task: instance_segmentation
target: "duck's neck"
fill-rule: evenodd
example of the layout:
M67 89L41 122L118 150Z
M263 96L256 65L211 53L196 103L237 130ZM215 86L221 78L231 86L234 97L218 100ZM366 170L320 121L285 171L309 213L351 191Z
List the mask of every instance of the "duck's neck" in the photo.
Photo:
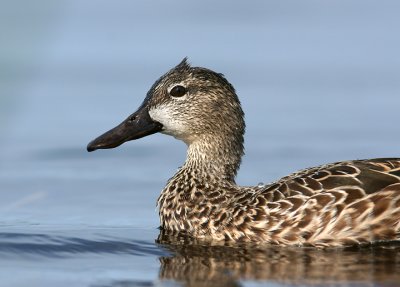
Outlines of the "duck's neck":
M200 174L205 174L209 176L234 183L235 182L235 178L241 162L241 158L244 152L243 143L243 136L229 137L218 135L206 135L192 142L188 145L187 158L185 163L182 167L182 169L188 169L197 171Z
M201 220L210 216L211 210L215 210L212 206L216 204L212 199L224 193L223 197L230 197L227 193L236 186L235 177L240 164L243 153L243 137L228 138L218 135L214 136L204 136L200 139L192 140L188 146L187 158L185 163L175 175L171 178L159 197L158 202L161 226L166 229L189 232L200 235L205 233L204 228L200 228L198 225Z

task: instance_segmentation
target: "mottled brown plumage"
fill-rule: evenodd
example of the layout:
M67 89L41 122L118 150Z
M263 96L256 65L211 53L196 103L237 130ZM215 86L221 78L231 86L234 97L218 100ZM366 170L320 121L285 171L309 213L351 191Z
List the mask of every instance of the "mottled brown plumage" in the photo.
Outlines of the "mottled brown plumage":
M188 146L186 162L169 181L158 199L159 212L162 228L185 233L191 236L208 241L239 241L262 242L286 245L341 246L399 239L400 227L400 158L345 161L302 170L266 186L243 187L236 184L234 180L243 154L244 115L234 89L223 76L205 68L192 67L184 60L176 67L163 76L153 85L139 110L114 129L101 136L89 144L88 150L114 147L128 140L135 139L160 131L184 141Z

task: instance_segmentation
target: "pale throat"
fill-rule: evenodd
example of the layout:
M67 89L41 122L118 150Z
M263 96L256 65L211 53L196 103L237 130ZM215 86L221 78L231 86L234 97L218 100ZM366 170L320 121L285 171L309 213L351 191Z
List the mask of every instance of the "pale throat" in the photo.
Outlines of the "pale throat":
M185 142L188 146L187 153L187 159L181 169L195 170L201 174L233 182L240 164L243 153L243 134L238 134L241 129L226 128L228 129L216 129L211 132L204 131L201 133L197 133L202 127L195 129L189 125L181 116L179 110L170 105L164 105L156 106L149 110L149 114L153 120L160 122L163 126L161 133L167 134Z

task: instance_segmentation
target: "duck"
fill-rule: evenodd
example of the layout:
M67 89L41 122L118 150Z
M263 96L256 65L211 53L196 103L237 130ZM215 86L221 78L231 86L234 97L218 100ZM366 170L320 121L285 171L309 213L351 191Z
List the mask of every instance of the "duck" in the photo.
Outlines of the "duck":
M175 137L187 144L187 156L184 163L167 183L157 201L161 229L183 234L207 242L245 242L283 245L311 246L319 248L369 244L376 242L388 242L400 239L400 158L382 158L342 161L300 170L266 185L244 186L237 185L235 180L244 152L244 138L245 128L244 113L234 88L222 74L203 67L194 67L185 59L158 79L151 87L139 108L121 123L90 142L86 148L89 152L101 149L114 148L128 141L135 140L158 132Z

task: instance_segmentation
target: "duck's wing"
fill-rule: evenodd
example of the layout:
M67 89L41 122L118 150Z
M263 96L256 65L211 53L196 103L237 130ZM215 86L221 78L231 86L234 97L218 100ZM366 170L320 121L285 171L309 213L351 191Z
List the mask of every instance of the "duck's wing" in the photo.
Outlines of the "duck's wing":
M265 220L268 224L272 240L281 243L300 242L320 246L332 246L371 242L378 240L387 240L400 239L400 158L377 159L348 161L330 164L304 170L288 176L260 191L257 198L259 205L266 206L265 213ZM267 201L262 202L259 197Z
M359 160L338 162L307 169L294 173L281 179L267 188L264 192L269 191L278 191L278 193L272 192L273 197L268 199L274 201L291 196L298 195L311 196L323 192L338 190L349 191L353 198L366 196L381 191L390 186L394 189L400 191L400 158L384 158L380 159Z

